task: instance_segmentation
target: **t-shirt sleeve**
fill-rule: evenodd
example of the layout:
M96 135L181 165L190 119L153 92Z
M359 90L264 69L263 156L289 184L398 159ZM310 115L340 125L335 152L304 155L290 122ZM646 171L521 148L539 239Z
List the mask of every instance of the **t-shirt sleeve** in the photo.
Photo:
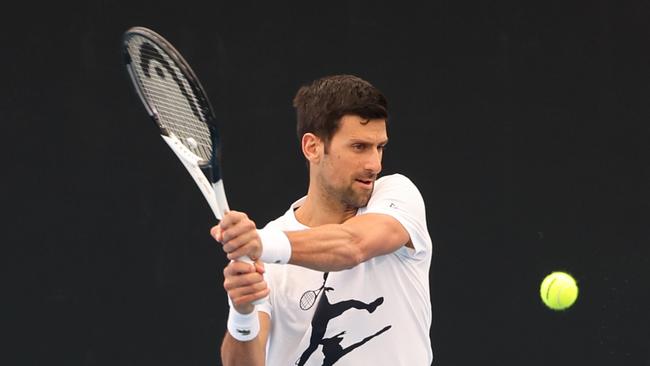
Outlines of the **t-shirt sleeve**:
M408 233L413 244L414 249L403 247L397 253L416 259L424 259L432 249L432 243L427 229L426 220L425 207L423 199L419 191L410 179L400 174L394 174L383 178L381 182L378 181L372 196L364 212L362 213L372 213L385 214L391 216L400 222Z

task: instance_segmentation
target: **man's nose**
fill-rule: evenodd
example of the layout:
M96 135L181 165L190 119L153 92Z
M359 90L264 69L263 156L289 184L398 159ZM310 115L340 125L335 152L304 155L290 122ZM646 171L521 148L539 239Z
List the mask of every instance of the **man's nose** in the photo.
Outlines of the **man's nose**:
M367 160L364 168L368 171L370 171L374 174L378 174L381 171L382 167L381 160L382 162L382 152L379 150L374 150L374 152L369 156Z

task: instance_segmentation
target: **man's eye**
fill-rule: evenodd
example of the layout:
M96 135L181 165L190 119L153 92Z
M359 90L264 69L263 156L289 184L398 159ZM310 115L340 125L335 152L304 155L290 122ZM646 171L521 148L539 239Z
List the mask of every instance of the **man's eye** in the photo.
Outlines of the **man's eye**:
M353 149L358 150L362 150L366 147L362 144L354 144L352 145Z

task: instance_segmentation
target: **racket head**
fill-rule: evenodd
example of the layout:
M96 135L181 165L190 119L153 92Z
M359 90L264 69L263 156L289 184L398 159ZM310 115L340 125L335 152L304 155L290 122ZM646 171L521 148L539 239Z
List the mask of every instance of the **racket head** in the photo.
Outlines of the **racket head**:
M182 55L164 38L152 30L142 27L132 27L125 32L123 38L123 52L125 64L135 89L149 114L159 128L161 135L176 139L190 152L196 156L196 160L201 169L211 183L216 183L222 179L220 165L220 142L216 119L212 106L197 76Z
M301 297L299 303L300 308L303 310L309 310L315 303L317 296L317 295L316 291L310 290L305 292L304 292Z

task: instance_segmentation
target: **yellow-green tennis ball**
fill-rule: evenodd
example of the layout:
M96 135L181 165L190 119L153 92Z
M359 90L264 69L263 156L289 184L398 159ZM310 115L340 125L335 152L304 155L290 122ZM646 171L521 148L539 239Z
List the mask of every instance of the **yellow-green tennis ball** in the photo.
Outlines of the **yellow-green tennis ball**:
M544 279L540 287L540 294L543 301L548 307L554 310L563 310L571 306L576 301L578 294L578 288L576 282L573 277L566 273L562 272L553 272Z

